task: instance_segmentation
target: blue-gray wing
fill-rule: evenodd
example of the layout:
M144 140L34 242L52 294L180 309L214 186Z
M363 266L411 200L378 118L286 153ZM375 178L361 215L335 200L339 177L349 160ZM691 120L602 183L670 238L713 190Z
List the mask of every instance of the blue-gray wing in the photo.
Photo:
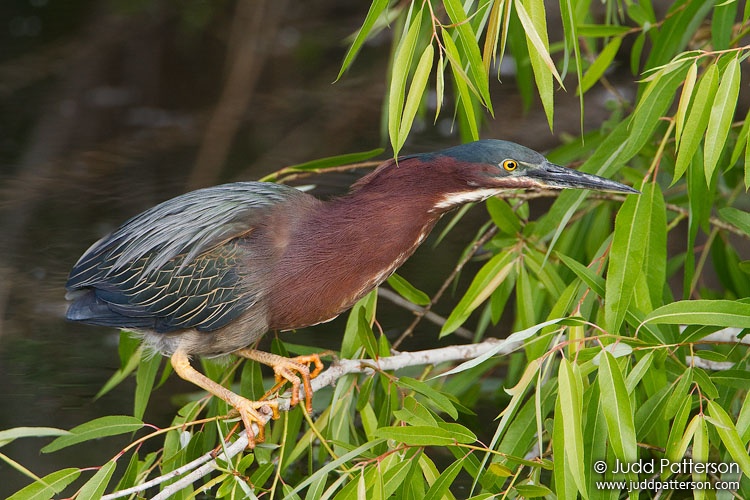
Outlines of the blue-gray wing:
M253 259L252 233L267 215L269 208L300 196L309 196L290 187L267 183L245 182L224 185L195 191L167 201L129 220L112 233L96 243L82 256L72 270L66 286L74 300L67 313L68 319L103 325L166 332L191 328L201 331L210 331L223 327L255 304L263 292L261 280L244 280L248 271L256 277L262 275L263 270L242 270Z

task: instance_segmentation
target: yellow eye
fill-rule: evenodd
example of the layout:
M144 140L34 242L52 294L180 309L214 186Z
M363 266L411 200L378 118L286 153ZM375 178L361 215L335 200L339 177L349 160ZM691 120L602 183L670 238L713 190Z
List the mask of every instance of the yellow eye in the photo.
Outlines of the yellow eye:
M510 172L515 170L517 168L518 164L515 160L507 159L502 162L502 165L505 170Z

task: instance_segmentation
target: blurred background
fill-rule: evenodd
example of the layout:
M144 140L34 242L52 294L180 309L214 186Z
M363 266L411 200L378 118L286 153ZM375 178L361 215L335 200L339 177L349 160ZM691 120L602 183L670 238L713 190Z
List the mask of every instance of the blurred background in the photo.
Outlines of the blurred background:
M4 0L0 5L0 383L0 430L20 426L48 426L67 429L103 415L132 414L133 383L131 379L100 399L93 397L119 366L118 331L64 322L64 285L69 269L90 244L130 217L162 201L192 189L225 182L257 179L283 167L323 157L373 149L388 144L380 130L392 33L388 28L365 46L351 70L334 83L350 37L363 22L369 3L344 0L247 0L107 0ZM491 80L496 117L488 119L481 136L508 139L542 151L558 145L567 134L579 135L578 101L573 92L557 92L556 129L553 135L537 102L526 111L513 80L513 61L506 56L502 82ZM399 273L432 295L454 266L461 251L487 216L483 207L475 207L466 222L435 250L427 242ZM40 454L41 440L19 439L1 451L41 476L67 465L100 466L120 449L110 439L105 446L76 446L50 455ZM461 142L452 124L452 102L445 102L442 116L433 126L434 98L403 150L405 154L444 148ZM174 415L173 394L194 389L173 378L152 397L145 420L159 426L168 424ZM340 320L307 331L281 336L291 342L337 349L344 326ZM364 170L306 179L321 198L343 193ZM412 315L383 300L377 317L388 335L397 337ZM607 117L608 91L594 89L587 96L586 127L598 127ZM30 481L0 460L0 498ZM424 322L403 350L434 346L439 328ZM632 77L627 71L609 76L614 89L630 97ZM549 13L552 41L560 23ZM448 311L456 299L449 297L436 311ZM545 201L533 202L543 210Z

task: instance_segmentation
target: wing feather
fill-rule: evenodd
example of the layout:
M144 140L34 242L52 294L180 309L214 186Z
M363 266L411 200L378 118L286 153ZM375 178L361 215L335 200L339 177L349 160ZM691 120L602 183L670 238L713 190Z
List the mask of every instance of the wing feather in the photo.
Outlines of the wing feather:
M210 331L223 327L257 303L263 293L262 269L242 269L252 259L255 249L239 243L240 239L250 236L268 213L265 209L299 196L309 196L290 187L268 183L244 182L224 185L191 192L158 205L127 221L119 228L90 247L73 268L66 286L75 300L68 310L68 319L103 325L147 329L162 333L191 328L201 331ZM244 279L251 274L255 279Z

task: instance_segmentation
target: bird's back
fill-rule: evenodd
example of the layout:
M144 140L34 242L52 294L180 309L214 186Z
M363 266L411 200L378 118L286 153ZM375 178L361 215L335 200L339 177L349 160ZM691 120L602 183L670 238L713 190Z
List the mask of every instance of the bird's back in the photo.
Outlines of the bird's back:
M310 196L290 187L260 182L244 182L223 185L195 191L164 202L131 219L88 249L71 271L66 287L73 302L67 312L67 319L93 324L163 333L189 329L206 332L220 329L258 305L263 297L267 259L262 246L253 241L254 235L263 225L271 209L283 203Z

